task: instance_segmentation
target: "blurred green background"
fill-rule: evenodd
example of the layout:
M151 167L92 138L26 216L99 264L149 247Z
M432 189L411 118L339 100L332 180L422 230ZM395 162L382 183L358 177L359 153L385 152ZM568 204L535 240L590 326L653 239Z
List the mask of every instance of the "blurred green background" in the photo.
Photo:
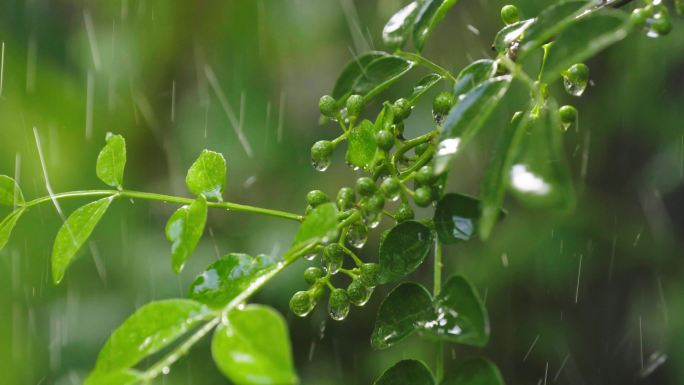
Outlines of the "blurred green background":
M309 165L309 148L315 140L338 136L333 126L318 126L317 98L330 91L340 69L356 53L381 46L380 31L387 18L404 4L399 0L244 0L208 1L120 0L100 2L77 0L3 0L0 6L0 40L5 48L0 103L0 173L17 177L28 199L47 195L33 132L38 134L54 192L102 187L94 172L95 159L108 131L124 134L129 144L125 185L136 190L185 195L184 172L204 147L224 153L228 161L228 200L302 213L305 192L316 187L334 195L339 187L352 184L356 176L344 163L340 150L330 171L320 174ZM673 33L657 40L636 34L589 61L593 83L582 99L572 98L555 84L552 91L562 103L574 103L580 111L580 128L566 133L566 146L581 201L573 215L527 211L511 200L505 205L511 213L488 241L446 248L446 273L461 272L470 277L486 300L492 323L492 340L485 350L447 346L447 369L468 355L486 355L499 365L508 384L684 384L684 74L684 23L677 19ZM285 250L297 228L287 221L238 213L212 212L203 242L180 276L172 273L163 227L174 207L154 202L120 201L113 206L59 286L50 283L49 260L52 241L62 220L48 203L24 216L0 258L0 384L79 384L93 364L98 351L110 332L138 307L150 300L184 296L190 281L204 266L227 252L274 253ZM289 321L297 368L304 384L366 384L400 358L421 358L434 365L434 347L415 336L383 352L370 351L369 340L377 307L387 287L379 288L365 308L354 308L345 322L328 321L323 305L305 320L294 317L286 310L290 294L305 287L300 273L310 262L300 261L253 299L281 309ZM458 3L427 44L425 55L455 72L474 59L491 57L490 43L501 25L498 14L503 1L482 0ZM520 86L507 97L476 143L458 158L450 178L450 190L475 195L496 134L514 112L526 105L526 93ZM206 339L160 380L159 384L227 384L212 363ZM407 133L416 134L430 130L429 99L425 99L408 120ZM384 94L390 101L404 95L423 73L420 69ZM524 15L533 16L549 1L520 0L516 3ZM233 120L240 121L252 150L251 156L238 141ZM230 117L206 74L213 73L234 117ZM378 240L374 234L362 256L375 260ZM431 271L426 265L409 279L430 283ZM67 213L86 201L64 201Z

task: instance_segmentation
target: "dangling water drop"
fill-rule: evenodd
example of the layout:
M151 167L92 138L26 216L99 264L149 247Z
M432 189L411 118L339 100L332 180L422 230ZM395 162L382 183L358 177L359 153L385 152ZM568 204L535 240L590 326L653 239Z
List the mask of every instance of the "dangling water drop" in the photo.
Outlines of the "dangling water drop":
M366 224L368 228L374 229L375 228L380 224L381 220L381 212L372 210L363 210L362 214L363 216L364 223Z
M587 83L581 84L583 83L576 83L569 80L569 79L564 77L563 80L564 87L566 91L567 92L571 95L578 97L582 96L582 95L586 89Z
M368 229L366 225L360 222L356 222L349 226L347 233L347 237L348 241L353 247L358 248L362 248L365 244L367 240L368 234Z

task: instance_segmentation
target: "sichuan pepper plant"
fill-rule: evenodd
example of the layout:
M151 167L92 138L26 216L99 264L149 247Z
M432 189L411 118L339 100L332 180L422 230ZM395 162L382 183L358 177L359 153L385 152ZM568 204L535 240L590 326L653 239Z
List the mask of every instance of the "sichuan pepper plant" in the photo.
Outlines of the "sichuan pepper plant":
M466 277L458 274L442 279L442 245L462 243L476 237L485 241L504 214L502 206L506 191L529 207L566 211L574 209L575 196L563 149L563 134L579 120L575 107L559 105L549 93L549 85L561 80L568 94L582 96L589 82L589 68L582 62L635 31L657 38L673 29L667 6L658 0L633 5L624 0L602 1L570 0L551 5L535 17L524 18L513 4L500 9L504 28L493 38L493 57L476 61L454 74L420 54L435 27L457 0L425 0L411 2L391 18L381 33L387 50L363 53L346 65L330 93L320 99L321 123L340 126L340 136L312 144L311 155L312 167L325 172L335 151L344 151L347 164L364 175L332 196L315 189L306 194L307 208L303 215L223 201L227 162L221 154L206 149L189 168L185 181L192 198L129 190L124 184L126 149L124 137L110 133L96 163L96 174L110 189L59 193L27 201L12 177L0 175L0 204L14 209L0 224L0 250L6 245L17 220L37 206L67 199L97 199L71 212L56 235L51 257L52 279L58 285L112 202L128 199L159 201L182 205L169 219L164 232L170 243L170 267L179 273L201 239L209 208L273 216L300 224L291 248L280 257L231 253L208 266L188 288L188 298L154 301L140 308L112 333L102 349L85 384L145 384L164 374L203 337L212 334L211 351L219 370L235 384L298 384L286 324L280 313L267 306L248 303L250 297L267 282L300 258L315 262L303 272L307 289L292 294L290 310L304 318L322 301L332 320L343 321L353 306L364 306L378 285L395 285L380 306L369 344L377 350L393 346L415 332L435 342L437 353L433 368L418 360L399 361L374 382L378 385L433 385L504 384L496 364L482 358L466 358L452 372L444 373L444 344L486 346L490 333L488 315L480 296ZM450 164L475 136L515 81L528 89L530 97L512 117L509 126L499 128L498 143L485 170L479 199L445 190ZM448 86L432 100L433 121L420 123L427 131L412 139L404 136L405 121L431 88ZM420 69L428 72L402 99L381 101L382 92L408 74ZM356 252L364 247L369 233L384 221L390 227L382 233L377 261L363 261ZM433 253L432 291L418 283L402 282ZM434 208L430 217L415 218L414 206ZM146 357L163 352L154 363L143 368L141 364ZM675 10L682 12L682 1L674 1ZM410 39L415 51L404 51ZM631 13L619 8L630 5Z

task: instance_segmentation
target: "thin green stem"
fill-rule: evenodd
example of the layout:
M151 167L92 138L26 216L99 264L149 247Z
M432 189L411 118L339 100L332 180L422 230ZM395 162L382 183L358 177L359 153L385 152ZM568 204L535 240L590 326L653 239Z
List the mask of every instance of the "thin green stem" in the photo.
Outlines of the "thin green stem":
M395 54L424 67L428 68L447 79L453 83L456 83L456 79L451 73L451 72L442 67L419 54L404 51L400 51Z
M398 170L397 164L398 159L411 149L421 144L432 140L439 132L437 129L422 135L403 142L401 146L393 153L391 157L390 162L394 170Z
M433 288L433 296L436 297L440 294L441 289L442 271L443 266L442 257L442 244L436 236L435 238L434 265ZM435 372L438 384L442 382L444 375L444 356L443 352L444 348L443 342L439 341L437 344L436 368Z

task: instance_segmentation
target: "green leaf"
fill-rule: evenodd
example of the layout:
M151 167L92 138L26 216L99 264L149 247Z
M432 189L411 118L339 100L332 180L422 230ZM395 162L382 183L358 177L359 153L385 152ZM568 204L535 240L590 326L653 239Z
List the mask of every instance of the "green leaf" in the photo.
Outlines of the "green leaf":
M204 229L207 217L207 202L203 195L198 195L195 201L190 205L183 206L173 213L166 225L165 232L167 239L172 242L171 251L171 260L173 269L177 274L181 271L188 258L191 256L203 234Z
M384 372L372 385L434 385L435 381L430 370L422 361L414 360L402 360Z
M213 263L192 282L189 291L189 297L213 308L222 308L261 277L267 274L275 268L276 262L272 257L265 255L252 256L238 253L231 253Z
M337 217L338 211L334 203L325 203L311 210L304 220L297 233L293 244L293 248L303 244L315 242L321 242L325 243L335 239L338 233L337 226L338 222Z
M435 158L435 172L439 174L445 171L451 158L466 145L469 140L476 134L506 93L513 78L509 75L503 75L486 81L462 96L461 100L453 107L441 128L438 148Z
M208 199L215 199L222 202L222 196L226 183L226 162L222 154L205 149L191 166L186 175L186 185L193 194L198 195L203 195Z
M0 205L4 205L12 207L22 205L25 203L23 195L21 190L15 180L5 175L0 175Z
M512 194L522 202L530 207L571 211L575 205L575 196L569 169L565 158L562 140L562 129L557 104L551 98L537 116L531 117L530 128L523 133L509 172L509 186Z
M211 350L213 358L222 373L234 383L244 385L285 385L298 383L298 379L294 369L289 338L286 324L282 316L274 310L268 307L260 305L250 305L242 309L235 309L228 314L227 320L218 327L213 337Z
M114 197L110 196L90 203L75 210L67 219L58 232L54 242L51 259L53 283L57 284L60 283L66 270L71 263L75 255L91 234L97 224L107 210Z
M392 126L394 122L394 114L392 106L388 101L383 104L383 108L376 118L376 120L374 123L374 132L376 133L382 130L391 130Z
M134 366L147 356L155 353L168 346L211 314L207 307L193 300L181 299L172 299L148 303L140 308L117 328L108 339L98 356L94 372L102 374L120 371Z
M411 104L413 105L426 93L441 81L443 78L441 75L434 73L425 76L414 86L410 97L408 98Z
M368 120L363 120L360 124L350 129L347 136L348 146L346 156L346 161L350 164L368 171L372 168L373 162L377 148L377 144L375 138L375 134L376 130L374 124Z
M454 193L448 193L441 198L437 204L434 216L435 229L439 238L442 243L449 244L461 242L470 240L477 229L477 220L480 216L480 200L471 197Z
M490 330L487 312L476 290L463 276L455 275L448 279L434 302L434 312L431 318L421 324L421 333L434 338L451 342L482 347L488 342Z
M137 371L126 369L105 373L100 373L94 372L86 378L84 385L132 385L137 384L144 379L143 374Z
M575 63L582 62L607 47L625 38L631 30L632 24L627 16L619 11L604 11L600 13L592 14L581 18L565 29L555 40L554 44L550 47L543 75L543 81L549 83L560 77L561 73Z
M433 237L432 231L426 226L415 221L405 221L392 228L380 244L379 253L379 259L381 270L380 276L381 282L386 283L395 281L404 277L415 270L423 261L429 252L431 248Z
M501 54L505 52L513 42L519 41L522 37L527 29L534 23L534 19L526 19L506 26L499 31L495 37L493 45L494 50L498 53Z
M578 20L577 17L587 10L593 7L596 3L583 0L571 0L551 5L540 13L526 31L520 42L521 45L518 57L521 59L533 50L549 42L552 38L569 25Z
M433 312L432 298L429 292L421 285L414 283L402 283L391 291L383 301L379 309L371 339L371 346L376 349L382 349L387 348L404 339L418 329L421 322L429 318Z
M12 232L16 224L23 213L24 213L25 209L23 207L16 210L11 213L0 222L0 251L5 247L9 240Z
M391 55L387 55L378 58L372 61L364 70L364 71L355 83L352 90L354 94L362 95L366 101L371 99L378 94L389 87L397 81L414 67L414 63L400 57Z
M384 44L391 50L397 50L402 48L408 40L415 17L419 9L419 5L418 1L413 1L400 10L392 16L384 27L382 34Z
M488 360L481 358L470 358L463 361L453 372L447 373L441 385L504 385L503 379L497 366Z
M362 77L368 65L376 59L389 56L387 53L379 51L371 51L355 58L348 63L338 78L333 89L332 96L342 105L348 96L352 94L355 85L358 79Z
M459 96L468 92L477 86L490 79L495 75L498 67L497 61L486 59L479 60L472 63L463 69L458 76L454 88L454 95Z
M489 162L485 170L481 185L481 216L478 228L480 237L483 241L489 237L494 226L501 215L501 210L508 181L509 173L512 166L514 156L519 150L521 140L530 122L530 115L528 111L518 122L512 123L506 127L502 135L500 135L492 157Z
M121 189L123 185L123 177L126 160L126 148L125 139L120 135L114 135L111 133L107 133L105 146L100 152L97 159L96 168L96 173L99 179L107 185Z
M456 4L459 0L426 0L423 3L415 19L413 27L413 39L416 50L421 51L426 41L429 37L434 29L445 16L448 10Z

